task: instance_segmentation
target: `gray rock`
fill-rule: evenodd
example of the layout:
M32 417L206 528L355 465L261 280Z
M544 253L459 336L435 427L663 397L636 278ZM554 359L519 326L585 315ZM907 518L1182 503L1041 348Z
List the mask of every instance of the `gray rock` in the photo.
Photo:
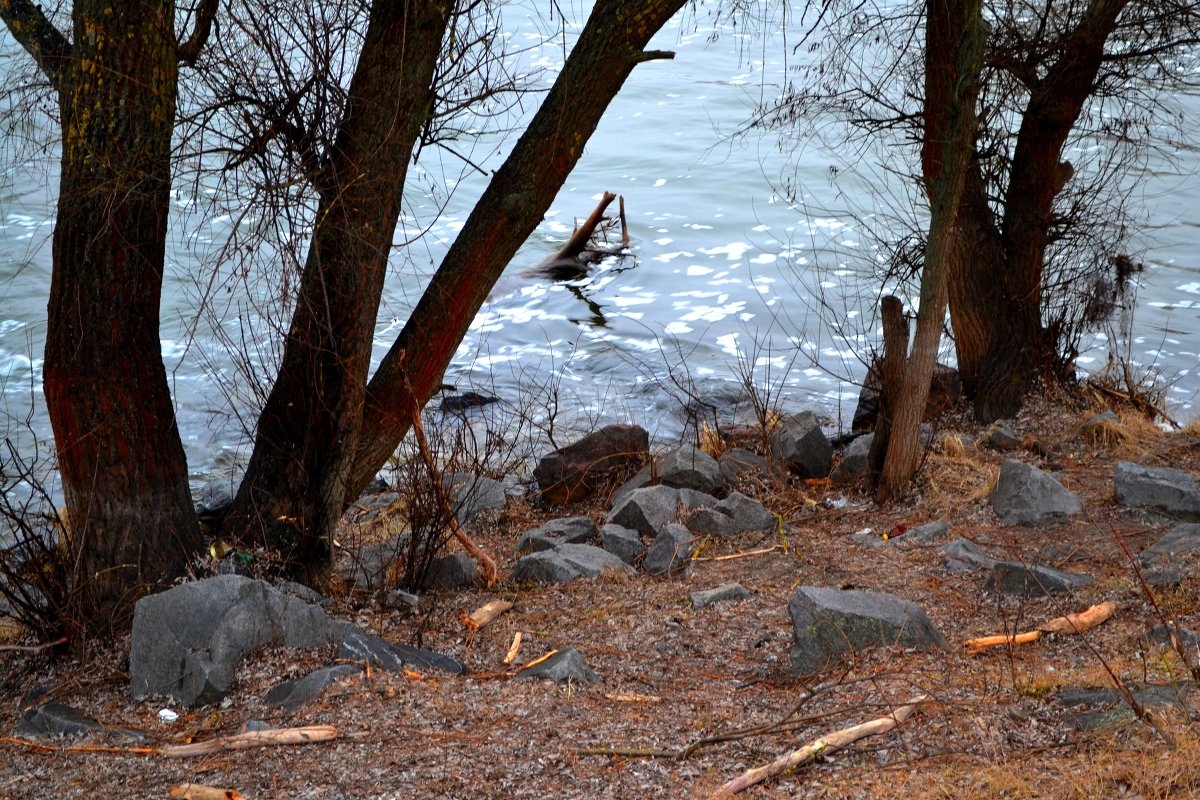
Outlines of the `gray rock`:
M633 490L655 485L656 470L653 465L647 464L616 490L610 499L610 508L618 508Z
M843 451L842 459L834 469L830 476L834 482L843 483L850 482L865 474L869 468L868 456L874 437L874 433L856 437Z
M363 494L348 510L356 524L362 525L374 520L383 512L401 499L401 495L393 491L386 491L381 493Z
M478 578L478 566L475 560L465 552L457 552L444 556L437 557L431 560L424 587L434 589L453 589L472 585Z
M698 591L691 593L690 597L693 609L701 609L723 601L746 599L751 597L749 591L739 583L733 583L724 585L711 589Z
M316 647L334 640L339 631L320 607L278 591L265 582L234 575L225 575L183 585L141 599L135 607L130 650L130 686L136 700L158 693L169 695L184 705L193 706L216 702L230 690L236 668L245 654L253 649L274 645L298 648Z
M767 531L774 530L779 523L777 517L767 509L762 503L739 492L732 491L716 505L717 510L727 514L733 520L733 533Z
M465 473L455 473L443 478L449 493L454 499L452 507L461 525L469 528L477 516L485 511L502 509L507 501L507 493L503 484L491 478Z
M598 684L602 683L601 679L592 671L576 648L569 647L562 649L544 661L517 673L517 678L539 678L559 683Z
M1012 562L998 562L993 565L991 574L985 584L985 590L1034 597L1067 591L1085 586L1093 581L1090 576L1068 572L1041 565L1028 565Z
M1188 523L1176 527L1147 548L1139 553L1138 558L1143 564L1160 563L1175 556L1190 556L1200 552L1200 524Z
M619 557L601 548L584 544L562 544L553 551L585 577L596 577L609 572L634 572L633 568Z
M904 536L896 540L901 543L914 544L930 544L938 541L946 537L951 529L948 522L944 520L936 520L909 530Z
M52 736L56 737L75 736L106 730L103 725L74 708L59 702L51 701L40 706L26 710L14 730L16 736Z
M785 419L772 437L770 444L772 456L790 471L802 478L816 478L829 476L833 452L832 446L823 432L815 415L809 410Z
M717 508L701 507L690 512L684 522L685 527L689 530L698 535L721 537L732 535L735 531L733 518Z
M379 668L391 672L400 672L407 667L416 671L434 670L454 675L461 675L467 672L466 667L455 659L437 652L402 644L390 644L384 640L366 633L360 629L354 628L347 631L338 653L338 658L351 660L361 663L366 661Z
M1147 585L1155 589L1166 589L1179 587L1183 580L1183 575L1178 571L1173 569L1166 568L1162 569L1150 569L1143 572L1143 579Z
M550 549L565 543L577 544L597 542L599 538L599 531L594 521L585 515L551 520L538 527L524 533L514 549L514 554L518 555Z
M408 550L409 534L405 533L378 544L360 548L355 552L351 552L346 559L338 561L337 571L342 580L353 586L355 591L368 592L382 588L386 583L389 570L392 564Z
M1173 626L1169 629L1166 625L1158 624L1139 637L1138 642L1143 649L1153 646L1161 648L1174 648L1171 634L1173 630L1181 646L1188 649L1200 648L1200 635L1190 629Z
M1074 730L1089 731L1119 727L1132 722L1136 717L1118 690L1108 688L1078 687L1065 687L1059 691L1056 698L1067 710L1066 721ZM1189 697L1194 694L1194 685L1181 681L1170 684L1128 684L1126 688L1140 707L1176 706L1184 710L1189 709Z
M716 496L722 496L727 491L726 482L717 461L705 452L690 444L685 444L671 451L656 461L660 484L681 489L692 489Z
M959 573L971 571L978 568L992 568L998 561L992 558L976 543L963 539L958 539L941 546L941 553L946 556L945 565L951 572Z
M1200 523L1200 491L1191 475L1181 470L1163 467L1149 467L1126 461L1119 461L1115 470L1114 483L1117 502L1122 505L1147 508L1173 518Z
M597 431L570 445L543 457L533 472L543 497L555 503L575 502L589 497L616 473L637 468L648 456L649 437L646 429L633 425L611 425Z
M769 475L770 471L767 461L761 456L751 451L740 448L731 448L721 455L719 462L721 472L725 479L727 485L735 484L744 478L750 478L757 477L764 478Z
M1090 418L1080 426L1080 433L1087 437L1091 438L1100 434L1105 424L1110 423L1120 424L1120 418L1111 410L1106 410Z
M297 598L305 602L311 603L327 609L334 605L332 600L324 596L315 590L302 584L292 581L282 581L275 586L279 591Z
M695 537L682 525L671 523L664 526L649 548L642 565L649 573L669 575L684 572L688 568L697 543Z
M1004 525L1027 524L1038 524L1075 515L1082 513L1083 507L1078 497L1064 488L1055 478L1034 466L1013 460L1008 460L1003 464L999 479L989 498L989 503Z
M396 610L414 612L418 609L420 601L419 596L400 589L395 589L388 592L384 599L384 603L385 607Z
M265 698L265 702L293 713L304 705L317 699L332 682L340 677L362 671L361 667L348 664L337 664L320 668L301 678L280 684L269 690Z
M574 566L568 562L555 549L533 553L522 557L515 563L511 576L512 582L529 582L547 584L565 584L582 577L582 573Z
M788 606L795 642L791 652L792 671L800 677L819 674L835 664L848 652L856 652L872 646L897 644L920 649L942 648L947 642L923 611L914 604L885 593L857 590L843 590L806 586L798 589Z
M939 363L935 367L932 375L923 418L927 420L931 419L952 407L958 402L962 392L961 378L958 369ZM881 383L877 364L873 363L866 374L852 420L852 431L872 430L876 425L881 399Z
M627 564L633 564L645 553L646 549L638 532L615 524L610 523L605 525L600 531L601 544L604 549L620 558Z
M996 425L990 429L984 443L988 447L999 452L1009 452L1020 450L1023 445L1022 439L1009 429L1001 425Z

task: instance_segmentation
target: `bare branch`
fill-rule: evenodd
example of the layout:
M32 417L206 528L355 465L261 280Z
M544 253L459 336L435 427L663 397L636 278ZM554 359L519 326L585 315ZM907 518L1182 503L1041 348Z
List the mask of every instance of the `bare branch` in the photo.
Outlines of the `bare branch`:
M47 18L40 7L27 0L0 0L0 16L13 36L23 48L33 56L39 67L57 88L61 81L65 63L71 52L71 43Z
M210 35L218 7L219 0L203 0L198 10L194 29L192 35L187 42L177 45L177 57L180 62L190 66L194 66Z

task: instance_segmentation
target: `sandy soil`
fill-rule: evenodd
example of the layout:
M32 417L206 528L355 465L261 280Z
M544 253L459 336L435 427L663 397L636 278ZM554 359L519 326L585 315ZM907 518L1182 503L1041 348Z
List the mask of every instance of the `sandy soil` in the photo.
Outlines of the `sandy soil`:
M430 596L431 613L416 615L343 605L340 611L389 641L414 642L459 658L473 670L467 677L362 673L341 679L315 704L286 715L262 702L271 686L329 662L334 653L262 652L242 665L236 691L218 707L184 711L172 725L158 720L166 699L134 704L124 675L127 642L102 647L86 662L0 653L0 732L11 732L32 689L78 708L109 726L137 729L150 747L236 732L253 719L279 726L334 725L340 737L330 743L224 752L196 760L70 747L138 745L116 736L26 745L8 739L0 745L0 798L167 797L170 787L188 781L235 790L247 798L705 798L724 782L828 732L880 716L916 694L931 698L905 725L742 793L743 797L1200 797L1200 757L1184 713L1158 713L1157 722L1176 748L1142 722L1092 733L1073 730L1055 696L1061 686L1112 685L1111 673L1124 681L1180 681L1188 673L1175 653L1140 653L1135 639L1159 619L1120 542L1137 552L1174 524L1114 505L1111 472L1118 457L1197 470L1200 442L1127 421L1128 439L1089 443L1077 431L1090 411L1049 401L1032 406L1014 426L1034 447L1014 456L1047 467L1084 500L1087 514L1057 527L1000 528L985 499L1005 457L973 444L979 432L963 419L949 421L933 453L912 499L881 509L856 492L819 486L761 487L763 500L785 518L784 537L747 536L709 544L706 558L776 546L768 553L724 560L697 560L683 578L612 576L558 587L478 589ZM785 607L798 585L866 588L894 593L923 607L951 644L942 651L877 650L856 657L818 683L798 681L788 671L792 631ZM1097 580L1073 596L1022 601L985 594L981 572L956 575L946 572L936 548L897 541L877 549L855 544L849 535L867 528L877 532L948 519L952 536L972 539L990 552L1091 574ZM1105 599L1118 603L1115 618L1083 637L1059 637L970 657L962 645L970 637L1024 629ZM604 681L602 686L566 686L502 676L504 655L517 631L525 633L519 663L556 648L575 646ZM1193 573L1156 600L1185 624L1196 624L1200 584ZM751 592L750 599L694 611L688 593L737 580ZM496 596L513 601L514 609L471 637L458 618ZM483 542L507 570L518 529L498 524ZM684 758L667 757L713 736ZM533 517L562 516L564 509L544 509Z

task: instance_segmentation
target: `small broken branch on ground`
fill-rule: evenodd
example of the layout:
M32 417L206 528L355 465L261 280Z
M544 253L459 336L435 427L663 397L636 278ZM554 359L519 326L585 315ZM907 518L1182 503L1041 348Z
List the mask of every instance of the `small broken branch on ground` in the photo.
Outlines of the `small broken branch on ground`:
M219 737L205 741L159 748L147 747L119 747L96 745L84 745L61 747L37 743L11 737L0 737L0 741L23 746L32 749L55 752L154 755L176 758L204 756L225 750L242 749L267 746L306 744L333 740L339 736L334 726L305 726L300 727L266 730Z
M168 793L171 798L177 798L181 800L245 800L244 796L232 789L225 789L193 783L185 783L171 788Z
M743 790L783 773L800 767L866 737L890 731L909 717L928 698L924 694L911 700L887 716L831 733L783 756L768 765L750 770L724 784L709 800L727 800Z
M965 643L968 654L974 655L993 647L1029 643L1037 641L1042 633L1063 634L1081 634L1105 622L1115 613L1116 604L1110 601L1090 606L1085 611L1056 618L1045 623L1036 630L1014 634L1002 634L970 639Z
M506 666L510 666L518 655L521 647L523 635L521 631L517 631L514 635L512 642L502 663Z
M65 636L56 640L36 645L18 645L6 644L0 645L0 651L14 651L30 653L35 653L61 645L69 643L69 638Z
M485 626L504 613L513 608L513 602L502 600L492 600L474 611L469 615L464 615L463 624L473 633Z

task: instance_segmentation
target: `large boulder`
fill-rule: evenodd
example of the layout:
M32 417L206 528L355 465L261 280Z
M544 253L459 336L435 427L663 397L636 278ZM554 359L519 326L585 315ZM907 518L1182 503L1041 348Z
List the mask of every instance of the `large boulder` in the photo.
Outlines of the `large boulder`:
M553 452L542 458L533 473L544 498L556 503L568 503L586 499L617 474L637 468L648 456L649 437L646 429L633 425L610 425L595 432L572 444Z
M1114 485L1117 502L1122 505L1147 508L1173 518L1193 522L1200 522L1200 489L1190 474L1178 469L1163 467L1149 467L1126 461L1119 461L1114 472Z
M251 650L268 646L303 648L320 646L339 639L345 625L331 621L322 608L279 591L265 582L235 575L225 575L186 584L141 599L135 607L129 660L131 693L136 700L155 694L165 694L187 707L217 702L228 692L241 659Z
M924 612L914 604L885 593L804 586L797 590L787 608L792 621L795 643L791 652L792 671L799 676L817 675L835 664L846 654L879 645L885 646L897 644L920 649L944 648L946 641Z
M989 496L989 502L1003 525L1028 524L1038 524L1079 514L1084 510L1078 497L1064 488L1055 478L1034 466L1013 460L1007 460L1003 465L996 485Z
M787 469L802 478L822 478L829 475L833 452L832 446L822 430L814 412L806 411L782 421L779 428L772 436L770 446L772 456Z
M724 495L727 490L726 480L716 459L693 445L685 444L673 450L655 461L660 484L681 489L692 489L719 497Z

